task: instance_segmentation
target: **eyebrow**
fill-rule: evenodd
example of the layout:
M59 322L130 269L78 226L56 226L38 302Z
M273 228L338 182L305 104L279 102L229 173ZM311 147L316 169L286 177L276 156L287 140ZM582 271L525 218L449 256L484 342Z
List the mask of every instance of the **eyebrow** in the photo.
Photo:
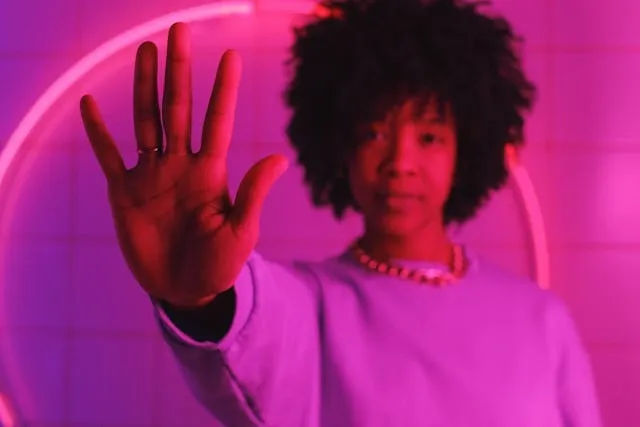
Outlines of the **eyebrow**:
M440 125L447 123L444 117L440 115L430 115L426 117L419 117L415 120L417 124L427 125L431 125L435 124Z

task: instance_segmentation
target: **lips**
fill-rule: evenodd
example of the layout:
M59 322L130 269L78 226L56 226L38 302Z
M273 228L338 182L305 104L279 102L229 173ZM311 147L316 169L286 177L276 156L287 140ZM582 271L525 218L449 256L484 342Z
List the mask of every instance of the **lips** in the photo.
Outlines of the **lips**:
M408 199L417 199L418 197L417 195L409 193L385 193L387 194L382 194L382 197L387 198Z
M421 198L422 197L414 193L399 191L388 192L378 193L377 197L381 207L388 213L402 213L410 211L416 208L420 205Z
M415 193L404 191L397 191L389 191L377 192L377 196L383 199L420 199L421 197L420 195Z

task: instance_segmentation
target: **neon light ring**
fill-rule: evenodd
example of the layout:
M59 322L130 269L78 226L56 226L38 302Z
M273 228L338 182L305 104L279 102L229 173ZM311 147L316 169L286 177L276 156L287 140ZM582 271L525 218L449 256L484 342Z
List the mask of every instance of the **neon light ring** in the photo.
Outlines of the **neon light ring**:
M12 133L4 150L0 152L0 195L3 194L9 169L17 162L20 151L24 148L27 137L42 118L71 87L97 67L121 51L132 46L157 33L164 31L175 22L197 22L209 19L259 13L267 8L256 1L219 1L170 13L137 26L115 37L98 47L75 64L62 75L43 93L29 110ZM548 241L544 221L535 189L527 170L519 161L515 147L508 146L505 153L507 162L529 226L529 233L533 247L535 280L542 289L550 289L550 275ZM269 2L268 11L296 14L329 13L318 9L315 3L297 2ZM2 426L14 426L16 422L11 409L6 404L7 400L0 394L0 422Z

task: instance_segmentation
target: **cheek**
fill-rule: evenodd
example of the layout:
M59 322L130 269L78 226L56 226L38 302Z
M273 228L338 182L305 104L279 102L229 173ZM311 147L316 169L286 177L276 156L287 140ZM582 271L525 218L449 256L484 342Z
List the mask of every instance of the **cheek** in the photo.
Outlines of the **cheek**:
M438 194L438 199L442 199L441 201L448 198L453 182L455 170L455 156L450 153L442 153L435 159L432 158L432 161L425 170L429 184L433 192Z

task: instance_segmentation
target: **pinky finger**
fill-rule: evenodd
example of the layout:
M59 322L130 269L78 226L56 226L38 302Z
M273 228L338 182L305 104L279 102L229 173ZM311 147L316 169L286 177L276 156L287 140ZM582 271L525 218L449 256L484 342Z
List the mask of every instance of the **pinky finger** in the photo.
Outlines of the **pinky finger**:
M98 161L108 181L111 182L119 179L124 173L126 169L121 155L103 121L98 107L93 98L89 94L82 97L80 104L81 115L85 130Z

